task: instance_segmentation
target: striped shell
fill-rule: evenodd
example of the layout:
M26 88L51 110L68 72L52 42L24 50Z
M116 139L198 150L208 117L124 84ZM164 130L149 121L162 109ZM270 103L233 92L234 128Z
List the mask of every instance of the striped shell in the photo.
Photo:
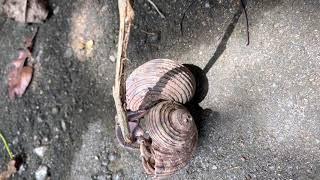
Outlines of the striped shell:
M158 176L164 176L171 175L185 166L191 159L195 151L198 138L198 132L194 121L188 110L182 105L175 102L167 101L163 101L154 106L145 117L146 121L145 122L146 130L151 139L151 145L149 151L151 154L152 159L143 159L144 168L147 173Z
M191 100L195 93L196 86L196 82L194 77L187 67L172 60L166 59L154 59L140 66L131 73L126 82L126 95L127 109L134 111L150 108L160 100L169 100L181 103L183 104Z

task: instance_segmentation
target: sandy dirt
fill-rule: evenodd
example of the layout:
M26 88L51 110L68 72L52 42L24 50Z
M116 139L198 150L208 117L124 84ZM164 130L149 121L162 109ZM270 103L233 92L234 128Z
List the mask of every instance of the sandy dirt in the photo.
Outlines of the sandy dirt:
M128 73L146 61L156 58L170 58L186 64L192 64L204 70L208 80L209 87L207 95L199 105L193 108L199 131L199 141L196 154L188 166L172 177L174 179L315 179L320 176L320 45L320 2L312 0L301 1L271 0L247 1L250 26L250 45L246 47L246 22L239 2L235 0L210 0L196 1L185 15L182 34L180 27L182 15L192 1L175 0L169 1L153 0L167 18L162 19L146 0L136 0L134 6L136 13L134 25L129 45ZM40 166L46 166L51 179L150 179L143 171L138 152L124 150L117 143L114 132L114 124L115 110L112 96L118 28L118 9L116 0L70 1L49 0L50 15L44 24L32 25L23 25L0 16L0 130L6 137L14 153L24 155L25 165L12 179L34 179L35 173ZM22 47L24 38L31 36L39 26L33 53L35 60L33 79L25 95L13 101L8 98L6 73L9 63L18 56L18 49ZM1 143L0 148L0 169L4 170L9 158ZM81 44L94 40L93 50L89 52ZM41 158L35 153L35 149L41 147L46 150Z

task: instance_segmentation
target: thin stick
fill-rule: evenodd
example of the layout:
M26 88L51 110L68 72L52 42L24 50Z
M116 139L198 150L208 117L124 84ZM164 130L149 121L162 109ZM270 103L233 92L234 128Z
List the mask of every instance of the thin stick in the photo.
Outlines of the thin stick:
M113 95L117 112L117 123L119 124L124 140L128 143L132 143L132 139L129 128L126 109L126 98L125 79L124 74L126 65L127 53L127 47L131 28L134 17L134 12L129 0L118 0L118 5L120 17L120 21L119 36L118 45L117 58L116 67L115 84L113 88Z
M162 18L166 19L164 18L166 18L164 15L159 9L156 5L152 0L147 0L155 9L157 12L161 17Z
M149 35L155 35L156 33L149 32L142 30L140 31L142 32Z
M183 13L180 23L180 28L181 34L183 37L183 22L186 15L186 14L192 6L196 1L197 0L193 0L189 5L185 11Z
M7 142L2 133L0 131L0 137L6 149L11 160L15 158L14 157L12 151L11 151Z
M249 24L248 17L246 9L246 6L243 0L240 0L241 2L242 7L244 11L246 21L246 25L247 39L247 45L246 43L247 47L250 43L249 28Z

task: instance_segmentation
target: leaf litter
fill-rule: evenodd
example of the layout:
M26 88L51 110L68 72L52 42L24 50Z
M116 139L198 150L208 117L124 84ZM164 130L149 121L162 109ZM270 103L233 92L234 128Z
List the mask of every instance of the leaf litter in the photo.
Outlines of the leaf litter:
M13 175L17 172L16 163L16 161L14 160L10 160L8 164L7 165L7 170L4 171L0 173L0 180L7 180Z
M21 97L25 92L31 81L33 72L33 67L30 65L25 65L28 58L33 60L31 53L34 39L37 33L37 30L31 38L26 38L24 44L25 48L24 49L19 51L19 55L17 59L16 59L9 65L8 78L8 91L9 97L12 101L13 100L17 97Z
M33 67L29 66L25 66L24 67L26 59L30 56L27 50L21 50L19 53L19 57L11 63L11 64L8 75L8 88L9 98L13 100L16 96L20 97L23 95L27 88L32 78Z
M0 131L0 139L4 145L6 149L11 160L9 161L7 165L7 169L5 171L1 172L0 173L0 180L6 180L10 178L11 176L17 172L17 170L21 164L19 165L20 164L15 160L11 150L9 147L8 143L2 133Z

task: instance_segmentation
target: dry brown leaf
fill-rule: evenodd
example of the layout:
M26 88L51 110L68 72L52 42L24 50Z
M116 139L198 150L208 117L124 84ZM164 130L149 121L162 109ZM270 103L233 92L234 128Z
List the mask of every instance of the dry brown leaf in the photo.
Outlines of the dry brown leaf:
M3 172L0 173L0 180L8 180L11 176L17 172L17 170L15 166L16 165L16 161L15 160L11 160L11 162L10 160L7 166L7 170Z
M25 23L41 23L47 18L48 14L47 5L47 1L45 0L5 0L3 4L3 9L5 14L9 17L14 19L15 21Z
M8 74L8 90L10 99L14 99L16 96L21 97L24 93L28 86L32 78L32 76L33 68L29 66L24 66L25 61L29 55L30 54L28 51L22 50L24 51L20 51L18 59L12 62L12 64Z

